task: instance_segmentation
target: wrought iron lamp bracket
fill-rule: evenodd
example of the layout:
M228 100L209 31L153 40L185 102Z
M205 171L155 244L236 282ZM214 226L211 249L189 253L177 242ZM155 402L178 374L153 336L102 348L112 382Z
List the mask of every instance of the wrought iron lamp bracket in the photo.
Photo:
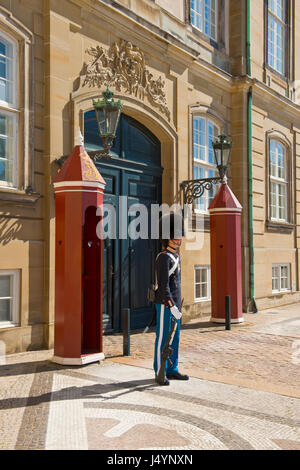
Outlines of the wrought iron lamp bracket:
M110 152L111 147L113 146L114 138L113 136L108 136L106 137L102 137L103 149L104 150L100 150L95 154L91 156L90 154L90 157L95 161L99 160L102 158L109 158L111 157Z
M213 178L209 178L193 180L188 180L181 182L180 186L183 192L183 204L192 204L194 201L202 196L205 190L212 190L215 185L224 182L224 177L215 177Z

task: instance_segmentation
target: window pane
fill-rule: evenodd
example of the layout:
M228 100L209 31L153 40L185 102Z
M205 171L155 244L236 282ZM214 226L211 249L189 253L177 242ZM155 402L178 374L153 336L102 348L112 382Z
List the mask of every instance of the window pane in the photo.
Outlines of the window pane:
M14 131L14 118L0 112L0 180L11 183L13 182L14 162L14 138L15 140Z
M286 187L285 185L279 184L278 187L278 200L279 214L279 218L284 220L286 219L287 209Z
M219 129L213 122L201 117L194 117L193 122L193 128L194 136L193 134L194 148L194 160L200 160L209 164L215 166L214 154L212 144L213 140L219 135Z
M268 0L268 7L271 12L276 16L283 21L285 20L285 13L284 15L285 9L285 0Z
M285 156L284 147L279 143L277 143L276 151L277 151L278 172L278 177L284 179L286 178L285 161Z
M6 45L0 38L0 54L4 55L5 57L6 53Z
M0 100L5 101L6 101L6 92L7 94L6 85L6 81L2 79L0 79Z
M11 276L7 275L5 276L0 276L0 298L3 297L10 297L11 295Z
M288 273L288 267L286 266L281 266L281 276L283 277L287 277Z
M5 135L6 133L6 120L5 116L0 114L0 135Z
M208 148L209 156L208 160L210 164L214 164L214 155L212 143L214 139L214 127L215 127L213 123L209 121L208 124Z
M201 269L201 281L202 283L206 283L207 281L207 269Z
M285 222L286 218L286 209L281 207L279 209L279 218L280 220L284 220Z
M7 78L6 61L3 57L0 56L0 77L5 79Z
M0 161L0 181L5 181L6 175L6 162L1 160Z
M270 172L271 176L276 177L277 177L277 170L276 151L276 142L273 140L271 140L270 143Z
M279 289L279 266L273 266L272 269L272 290L274 291L278 291Z
M216 40L217 36L216 34L217 28L217 21L216 0L191 0L191 12L190 10L191 18L191 24L212 38Z
M200 160L205 161L205 122L204 118L195 117L194 120L194 157L196 160Z
M272 183L271 183L271 196L270 200L271 202L271 206L276 207L276 184Z
M7 139L5 138L0 137L0 157L2 158L6 158L7 154L6 149Z
M204 169L200 166L196 164L194 164L194 179L201 179L205 177ZM195 207L195 209L203 211L204 209L205 211L205 199L202 195L202 197L195 199L194 203Z
M6 165L6 181L9 182L13 182L13 163L14 162L8 161Z
M204 171L203 167L202 167L199 165L195 164L194 167L194 179L200 179L204 178Z
M5 38L0 38L0 100L4 101L8 103L12 103L13 99L12 93L13 89L13 45L9 42L4 39Z
M203 6L202 4L203 0L191 0L191 24L202 31L203 31L203 19L202 10Z
M277 266L273 266L272 269L272 276L273 278L278 277L278 268Z
M205 33L211 37L211 38L216 39L216 33L215 35L216 29L216 8L215 1L213 0L205 0L205 13L204 17L205 27Z
M272 290L274 291L278 291L279 289L279 279L277 278L273 278L272 281Z
M270 188L270 203L271 213L271 217L275 219L277 218L277 189L276 191L277 186L275 183L271 183Z
M3 321L11 321L11 300L7 299L0 299L0 322Z
M273 11L268 16L268 64L280 73L284 75L285 47L285 25L281 23L283 22L285 23L284 14L285 9L282 3L280 8L275 8L273 3L271 7L269 3L269 11ZM277 14L279 11L279 17Z
M289 266L285 265L286 266L280 266L280 278L281 276L280 282L280 286L281 290L287 290L290 288L289 283L289 278L288 280L289 274Z
M5 38L0 38L0 54L8 58L12 59L13 57L13 45L9 42L4 39Z
M205 267L199 267L194 269L196 274L195 277L195 297L198 299L207 299L209 296L208 274L208 272L209 268Z
M285 20L284 15L285 5L285 0L277 0L276 11L276 15L283 21Z
M208 297L207 288L207 284L201 284L201 298L206 298Z

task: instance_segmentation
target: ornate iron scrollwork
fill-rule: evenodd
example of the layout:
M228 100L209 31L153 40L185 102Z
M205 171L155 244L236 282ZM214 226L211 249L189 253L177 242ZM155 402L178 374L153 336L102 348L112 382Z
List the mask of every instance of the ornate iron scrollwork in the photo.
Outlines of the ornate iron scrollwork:
M214 186L222 182L224 178L218 177L208 178L204 179L192 180L183 181L180 185L183 191L183 204L192 204L194 201L202 196L205 190L212 190Z

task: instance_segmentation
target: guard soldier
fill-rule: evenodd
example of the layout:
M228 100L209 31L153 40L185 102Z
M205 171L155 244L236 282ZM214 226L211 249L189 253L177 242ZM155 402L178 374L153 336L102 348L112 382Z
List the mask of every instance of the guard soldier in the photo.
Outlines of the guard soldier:
M189 380L188 375L181 374L178 370L178 353L180 332L181 304L181 265L179 251L182 241L182 217L171 213L171 214L161 218L160 223L161 225L160 230L163 238L164 222L167 220L170 230L168 239L163 239L163 252L159 253L156 259L156 288L155 295L156 321L156 334L154 358L155 381L161 385L169 385L169 380ZM177 324L172 343L170 345L172 351L165 368L166 376L159 374L162 364L162 352L170 336L172 320L173 315Z

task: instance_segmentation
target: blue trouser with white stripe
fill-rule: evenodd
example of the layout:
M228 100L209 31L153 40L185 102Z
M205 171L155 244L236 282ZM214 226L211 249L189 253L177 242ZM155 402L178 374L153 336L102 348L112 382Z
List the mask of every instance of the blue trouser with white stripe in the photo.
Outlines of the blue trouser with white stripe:
M161 353L164 346L167 340L171 327L171 320L172 314L170 310L161 304L155 304L156 311L157 315L156 330L156 336L154 356L154 369L156 376L160 370L161 364ZM171 373L178 372L178 351L179 347L180 327L180 320L176 320L177 322L177 326L173 338L173 340L170 346L173 350L173 352L170 357L172 364L171 368L167 361L166 368L166 373Z

